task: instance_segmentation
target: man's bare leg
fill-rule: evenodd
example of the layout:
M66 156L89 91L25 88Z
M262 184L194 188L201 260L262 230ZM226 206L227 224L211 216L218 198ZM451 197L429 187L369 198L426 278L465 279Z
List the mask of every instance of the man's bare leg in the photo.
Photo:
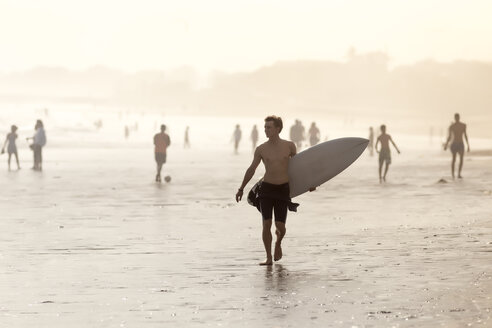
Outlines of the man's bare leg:
M274 255L274 259L275 261L279 261L282 257L283 256L282 252L281 243L282 240L285 235L286 231L285 223L284 222L276 221L275 223L276 229L276 233L277 239L275 245Z
M157 166L156 182L161 182L161 174L162 164L158 163Z
M455 177L455 173L454 175L455 169L456 153L454 152L453 151L452 156L451 171L453 180Z
M383 177L383 181L386 182L386 177L389 167L389 165L386 161L385 167L385 171Z
M459 153L460 157L459 168L458 174L458 178L460 179L462 178L461 174L463 163L463 161L464 153L462 152Z
M18 155L17 153L14 153L16 158L16 163L19 171L20 167Z
M265 262L262 262L258 265L271 265L273 264L271 251L272 237L271 231L272 219L267 219L269 220L263 220L262 240L263 240L264 245L266 253L266 257L267 257Z
M11 168L10 164L11 160L11 155L9 152L8 157L8 169L10 172Z
M383 165L380 161L379 166L379 182L382 183L382 165Z

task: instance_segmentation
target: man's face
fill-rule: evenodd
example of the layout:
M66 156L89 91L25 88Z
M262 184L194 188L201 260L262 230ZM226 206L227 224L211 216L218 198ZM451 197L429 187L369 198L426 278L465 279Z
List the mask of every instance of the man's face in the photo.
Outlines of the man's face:
M267 121L264 126L265 130L266 137L269 138L273 136L278 135L279 131L278 132L279 128L275 127L274 122L272 121Z

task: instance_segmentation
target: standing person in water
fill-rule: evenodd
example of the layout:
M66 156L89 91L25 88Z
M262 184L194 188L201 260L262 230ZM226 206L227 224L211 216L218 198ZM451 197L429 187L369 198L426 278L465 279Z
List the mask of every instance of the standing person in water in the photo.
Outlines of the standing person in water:
M169 135L165 133L166 129L166 125L162 124L160 133L155 134L154 138L155 152L155 160L157 164L157 173L155 179L156 182L161 182L161 170L163 165L166 161L167 155L167 149L171 143Z
M390 141L395 148L399 155L400 151L394 142L389 134L386 134L386 126L382 124L380 128L381 130L381 135L377 139L375 147L376 151L379 153L379 179L380 183L386 181L386 177L389 167L391 163L391 155L389 143ZM385 161L386 163L384 174L382 177L382 168ZM378 150L378 144L381 143L381 148L382 149Z
M189 126L187 126L185 131L184 142L184 148L190 148L189 133Z
M253 152L256 148L257 144L259 135L258 134L257 126L255 125L254 124L250 137L252 142L252 146Z
M308 132L309 134L310 146L313 146L317 144L320 140L320 132L315 122L312 122L311 126Z
M455 123L451 124L448 131L448 137L444 146L444 150L446 150L452 138L452 142L450 148L452 154L451 171L453 179L455 178L455 166L456 156L457 152L460 156L460 159L458 173L458 178L461 179L462 178L461 173L463 164L464 150L464 146L463 137L465 138L467 145L467 150L469 153L470 149L466 128L466 124L460 122L460 114L456 113L454 116L455 120Z
M32 169L40 171L42 170L42 149L46 144L46 134L44 128L43 122L41 120L37 120L35 126L36 132L32 138L26 138L26 140L33 139L33 143L29 146L33 150L34 156L34 164Z
M368 149L371 157L373 156L374 142L374 134L373 127L369 127L369 136L368 138L369 142L367 146Z
M238 151L238 149L239 143L241 139L242 135L242 130L241 132L240 126L241 125L237 124L232 136L234 143L234 151L237 155Z
M269 116L265 118L265 133L268 140L256 148L253 160L246 172L243 180L235 196L237 203L242 199L244 188L254 175L256 169L262 160L265 167L265 174L259 190L259 195L260 209L263 220L262 238L266 253L266 260L259 265L273 265L273 260L277 261L282 258L282 251L281 244L286 232L286 226L287 211L292 205L289 194L289 184L288 167L289 159L296 154L296 147L294 143L280 138L279 134L282 130L283 124L281 118L276 116ZM273 212L275 213L276 240L274 253L272 259L272 249L271 251L272 237L271 231Z
M7 147L8 157L8 169L10 172L11 168L10 163L12 154L15 155L17 167L19 171L21 169L20 168L17 149L16 144L16 140L18 136L16 132L18 128L14 125L12 125L11 128L11 132L7 134L6 139L2 148L2 153L4 153L6 144L8 143L8 149Z

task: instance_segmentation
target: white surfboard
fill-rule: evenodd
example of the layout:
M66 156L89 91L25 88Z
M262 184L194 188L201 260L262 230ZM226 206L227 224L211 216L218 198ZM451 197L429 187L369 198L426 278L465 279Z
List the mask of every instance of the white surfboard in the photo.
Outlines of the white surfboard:
M336 139L318 144L299 153L290 159L288 168L290 193L291 199L308 191L312 188L318 186L334 177L340 173L353 163L364 151L368 144L369 140L361 138L351 137Z

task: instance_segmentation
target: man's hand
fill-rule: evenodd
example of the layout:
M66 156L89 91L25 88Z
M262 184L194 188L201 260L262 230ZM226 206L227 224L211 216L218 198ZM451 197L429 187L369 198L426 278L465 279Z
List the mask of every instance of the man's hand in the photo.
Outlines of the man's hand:
M445 143L443 148L445 152L447 149L448 144L446 143Z
M470 152L470 147L468 145L467 149L467 152Z
M241 201L243 194L243 190L239 189L238 190L235 197L236 198L236 202L237 202Z

